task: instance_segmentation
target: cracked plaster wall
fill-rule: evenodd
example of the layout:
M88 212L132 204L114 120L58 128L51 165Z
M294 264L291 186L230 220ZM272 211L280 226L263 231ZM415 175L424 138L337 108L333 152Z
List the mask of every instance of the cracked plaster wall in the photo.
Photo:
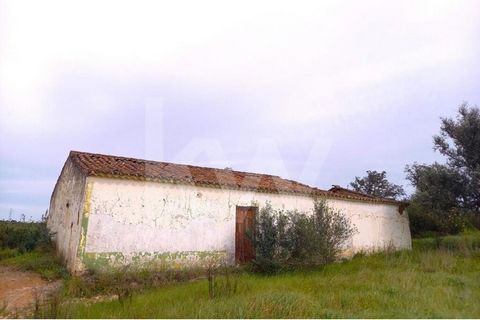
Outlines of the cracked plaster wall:
M70 271L74 271L75 267L78 263L77 252L80 236L86 176L74 165L69 160L65 165L55 187L51 198L47 221L47 227L52 234L58 251L62 256L67 267Z
M87 183L90 189L90 195L87 212L88 226L83 250L88 257L107 259L106 264L115 265L129 264L141 256L146 261L153 258L171 259L178 260L180 256L189 263L199 262L199 253L212 252L224 254L229 263L234 263L235 233L235 218L236 206L252 206L263 207L268 200L274 209L311 211L313 206L312 198L305 196L281 194L273 194L186 185L93 177L87 177ZM412 248L407 213L400 214L396 205L328 199L330 205L346 213L358 230L349 246L350 252L380 249L392 244L398 248Z

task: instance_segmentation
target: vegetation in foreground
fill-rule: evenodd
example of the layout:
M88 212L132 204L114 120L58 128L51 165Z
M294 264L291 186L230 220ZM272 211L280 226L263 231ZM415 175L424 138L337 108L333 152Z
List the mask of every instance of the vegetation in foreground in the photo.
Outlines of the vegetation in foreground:
M480 231L470 231L461 235L418 239L414 240L414 249L410 251L380 253L368 256L359 254L350 261L330 264L310 270L285 272L270 276L259 275L241 271L227 274L216 271L205 274L203 278L188 282L187 280L202 275L199 270L156 273L122 272L107 275L95 274L85 278L71 277L67 275L45 234L44 224L1 222L3 241L0 250L0 264L37 272L47 279L65 278L63 289L52 297L45 306L36 306L33 317L98 318L189 318L193 317L212 318L306 318L313 317L328 318L379 317L388 318L465 317L480 318L480 305L475 301L480 301ZM99 295L108 299L102 302L90 298Z
M57 255L45 222L29 222L7 221L0 221L0 266L7 266L26 271L33 271L38 273L45 279L50 280L67 277L67 272L62 263L62 259Z
M269 202L255 217L254 230L247 233L252 240L255 250L255 259L252 265L252 270L265 274L274 274L280 271L288 271L301 270L307 268L317 268L333 262L339 257L347 242L357 230L342 212L329 207L325 199L315 199L313 205L314 209L311 215L303 212L295 211L273 210Z
M63 303L56 301L54 314L50 311L45 315L72 318L301 318L459 318L480 318L480 264L480 232L472 231L462 235L414 240L413 251L378 253L370 256L358 255L349 261L327 265L319 270L281 273L274 276L265 276L246 273L218 276L213 284L205 279L189 282L167 284L161 288L153 288L138 292L132 292L126 297L100 302L69 300L68 294L62 298Z

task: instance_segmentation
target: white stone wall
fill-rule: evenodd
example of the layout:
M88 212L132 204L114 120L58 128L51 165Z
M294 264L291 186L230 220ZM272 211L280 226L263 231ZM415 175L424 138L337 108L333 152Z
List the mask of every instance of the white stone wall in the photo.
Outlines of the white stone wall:
M88 229L85 246L85 253L96 254L121 253L128 259L140 253L225 251L230 262L234 262L235 234L235 220L236 206L264 206L268 200L274 209L311 211L313 206L312 198L304 196L260 193L244 191L130 180L87 177L87 183L91 188L91 193L88 217ZM330 199L329 204L334 207L343 210L351 219L359 231L352 239L351 247L353 251L381 248L390 244L400 248L410 248L411 244L407 213L399 214L397 205L392 205Z
M351 248L352 253L363 251L381 250L393 245L396 249L411 249L411 236L409 226L408 212L405 210L400 214L398 205L352 201L347 201L335 199L330 199L328 202L330 206L346 213L357 230L357 233L352 237Z
M65 264L70 271L74 271L77 263L77 251L79 243L84 198L85 184L86 177L68 160L60 175L52 195L48 215L47 226L49 231L53 233L58 252L63 256Z

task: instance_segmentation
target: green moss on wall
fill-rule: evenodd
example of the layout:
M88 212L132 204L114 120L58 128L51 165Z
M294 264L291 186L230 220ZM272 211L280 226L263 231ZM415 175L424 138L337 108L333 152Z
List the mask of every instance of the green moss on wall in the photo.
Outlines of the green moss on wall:
M149 269L181 269L191 267L205 267L212 263L215 264L223 263L226 258L226 251L184 251L180 252L141 252L129 254L124 254L120 252L90 253L84 253L82 256L82 261L86 269L90 270L106 272L123 267L142 270Z
M80 238L77 251L77 257L79 261L85 260L84 256L88 226L88 221L90 213L91 205L91 200L93 188L93 183L87 181L85 189L85 193L84 204L82 212L80 235ZM75 266L75 270L81 269L81 266Z

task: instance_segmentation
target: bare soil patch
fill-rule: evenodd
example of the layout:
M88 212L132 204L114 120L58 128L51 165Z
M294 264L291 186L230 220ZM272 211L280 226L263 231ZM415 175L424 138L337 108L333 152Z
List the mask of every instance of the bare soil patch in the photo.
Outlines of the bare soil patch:
M14 315L18 316L27 315L33 310L36 301L43 301L48 294L59 288L61 280L54 281L50 282L44 279L38 274L33 272L17 270L17 269L10 267L0 266L0 317L10 317Z

